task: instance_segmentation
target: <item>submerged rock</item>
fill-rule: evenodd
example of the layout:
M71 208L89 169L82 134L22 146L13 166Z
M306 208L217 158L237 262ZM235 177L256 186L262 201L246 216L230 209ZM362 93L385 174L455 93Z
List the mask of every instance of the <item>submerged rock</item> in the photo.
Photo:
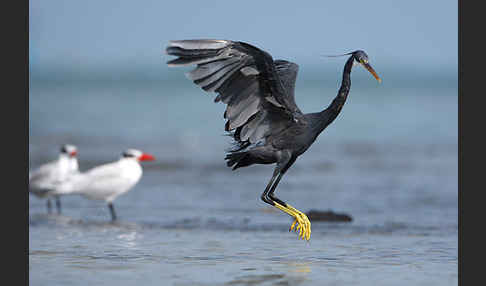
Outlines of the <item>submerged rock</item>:
M336 222L350 222L352 221L352 217L346 214L344 214L336 213L332 211L327 211L311 210L306 213L306 214L311 222L319 221Z

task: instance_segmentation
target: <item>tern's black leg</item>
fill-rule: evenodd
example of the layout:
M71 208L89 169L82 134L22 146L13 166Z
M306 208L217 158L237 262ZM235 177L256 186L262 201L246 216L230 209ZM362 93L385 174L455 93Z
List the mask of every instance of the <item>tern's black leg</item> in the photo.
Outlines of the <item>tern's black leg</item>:
M47 202L47 208L48 214L51 214L52 210L52 207L50 199L48 197Z
M60 198L59 196L55 196L56 202L56 206L58 214L61 214L61 203Z
M114 208L113 204L110 202L109 204L108 202L108 207L109 207L112 219L112 221L116 221L117 219L117 218Z

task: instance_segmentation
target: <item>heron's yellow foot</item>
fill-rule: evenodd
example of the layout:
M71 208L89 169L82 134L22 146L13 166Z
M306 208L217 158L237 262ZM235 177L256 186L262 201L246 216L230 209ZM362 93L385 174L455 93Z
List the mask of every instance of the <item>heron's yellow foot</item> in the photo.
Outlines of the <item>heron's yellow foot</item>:
M303 239L309 240L310 239L311 229L311 223L307 216L303 213L289 206L288 207L297 214L294 221L290 227L289 231L292 231L295 227L295 231L299 231L299 236Z
M290 206L291 205L283 206L277 203L275 203L275 207L276 207L290 215L295 219L291 226L289 230L290 232L295 226L296 232L298 229L299 233L299 237L304 240L308 240L310 239L311 229L311 225L309 220L305 214Z

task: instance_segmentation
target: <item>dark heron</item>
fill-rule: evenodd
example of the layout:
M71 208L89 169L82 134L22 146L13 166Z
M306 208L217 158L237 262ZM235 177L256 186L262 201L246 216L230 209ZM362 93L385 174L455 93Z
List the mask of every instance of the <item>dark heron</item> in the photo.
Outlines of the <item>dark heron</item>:
M185 75L207 92L218 92L214 102L221 101L228 105L224 114L226 121L225 129L234 139L235 148L228 151L225 159L228 167L235 169L255 164L277 164L272 176L261 196L263 201L281 210L294 218L289 230L299 231L299 237L309 241L311 232L311 223L305 214L275 196L275 190L282 177L300 155L308 149L320 134L339 114L347 98L351 84L350 75L354 62L361 64L379 81L380 79L368 62L368 56L364 51L358 50L344 55L350 55L344 67L342 83L337 95L329 106L321 112L303 114L295 103L294 90L298 69L298 64L283 60L273 60L270 54L247 43L224 40L186 40L170 41L165 53L179 57L168 62L168 66L198 65L195 69Z

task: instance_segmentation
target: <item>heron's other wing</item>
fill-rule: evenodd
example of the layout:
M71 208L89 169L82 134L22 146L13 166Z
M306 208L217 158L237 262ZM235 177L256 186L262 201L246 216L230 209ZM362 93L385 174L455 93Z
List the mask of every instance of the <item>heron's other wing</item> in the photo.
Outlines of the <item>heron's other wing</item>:
M284 87L287 92L285 95L287 96L287 101L289 105L293 106L293 108L298 109L295 100L295 85L299 67L296 63L291 62L284 60L279 59L274 61L275 69Z
M228 105L224 115L227 120L225 130L230 131L235 130L235 139L240 142L248 140L253 143L268 136L270 132L274 132L276 126L282 127L294 124L297 118L303 118L302 114L295 104L293 97L293 90L289 91L286 87L293 86L296 80L292 79L292 71L296 73L297 69L287 68L282 62L275 64L272 58L268 53L246 43L223 40L183 40L179 41L171 41L165 52L179 57L168 62L169 66L197 65L197 67L186 75L206 91L219 93L214 102L221 101ZM284 79L280 79L280 75L284 75Z

